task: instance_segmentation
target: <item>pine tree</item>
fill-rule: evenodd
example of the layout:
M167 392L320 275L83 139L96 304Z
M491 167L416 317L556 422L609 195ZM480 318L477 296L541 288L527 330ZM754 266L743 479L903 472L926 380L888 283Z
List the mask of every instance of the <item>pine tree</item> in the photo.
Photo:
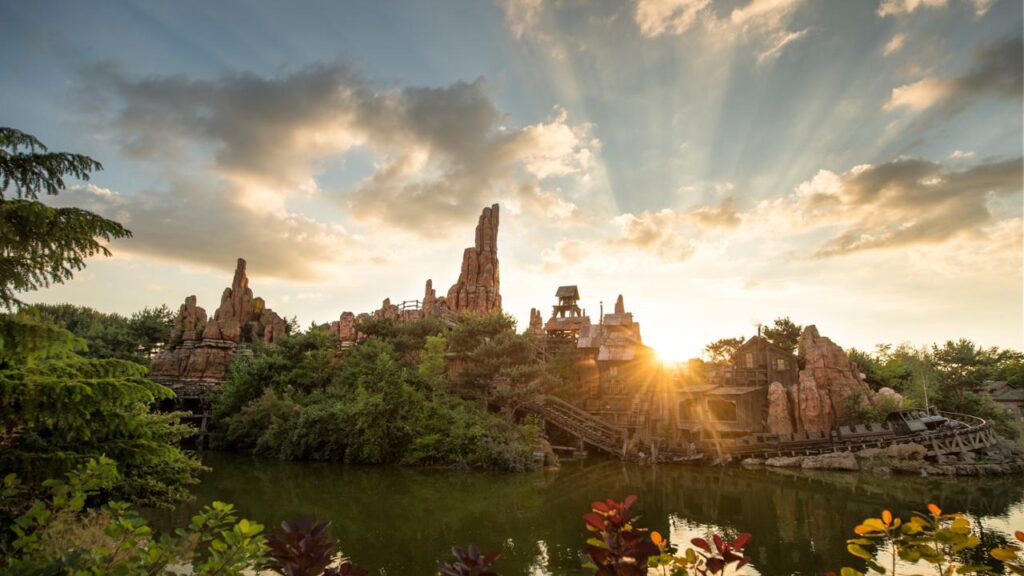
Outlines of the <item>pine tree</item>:
M8 309L19 302L15 293L34 290L67 280L84 267L86 258L98 254L111 255L102 241L131 237L131 233L118 223L80 208L55 208L38 201L39 194L54 195L65 189L65 176L88 181L91 172L103 169L100 163L84 155L49 151L37 138L12 128L0 128L0 305Z

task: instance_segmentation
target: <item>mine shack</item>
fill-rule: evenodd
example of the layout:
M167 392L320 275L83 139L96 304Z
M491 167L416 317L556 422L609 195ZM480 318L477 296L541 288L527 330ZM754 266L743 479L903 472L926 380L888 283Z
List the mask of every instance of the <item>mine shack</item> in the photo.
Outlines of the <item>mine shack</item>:
M658 442L663 438L671 403L665 393L670 391L667 374L653 350L643 344L639 324L625 308L622 296L618 297L613 313L602 314L599 324L591 324L590 319L579 305L579 289L575 286L562 286L555 292L559 302L553 308L552 316L545 324L546 345L549 351L556 347L573 346L578 374L578 385L572 401L577 407L611 425L624 430L628 440L638 446Z
M767 428L769 411L768 392L770 383L777 382L786 387L795 386L799 381L799 359L786 349L772 343L758 334L744 342L732 356L731 362L708 383L676 387L677 400L676 427L678 438L683 442L695 442L718 438L733 438L764 432Z
M759 334L750 338L736 350L732 357L732 363L724 370L724 381L731 385L749 387L766 387L773 382L778 382L787 387L795 385L799 382L799 367L797 357L789 351L769 341Z
M572 285L558 287L555 296L558 300L557 304L552 307L552 314L549 320L544 324L544 330L550 347L575 344L583 328L591 325L590 318L586 315L586 311L579 306L580 294L577 286Z

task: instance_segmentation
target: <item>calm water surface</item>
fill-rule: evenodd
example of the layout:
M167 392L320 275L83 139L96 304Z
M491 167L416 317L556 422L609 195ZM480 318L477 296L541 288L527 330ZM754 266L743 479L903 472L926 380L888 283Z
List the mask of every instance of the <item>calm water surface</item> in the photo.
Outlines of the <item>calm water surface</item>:
M218 499L234 503L243 515L274 528L280 521L308 515L333 521L332 533L348 556L374 574L401 575L435 575L437 559L447 559L451 544L475 543L483 549L504 551L498 565L503 575L582 574L580 553L586 534L581 518L593 500L639 495L635 511L644 516L640 524L668 535L679 544L714 531L729 534L750 531L755 537L748 549L756 572L765 576L818 574L853 563L844 546L854 524L886 507L905 514L935 501L948 511L957 510L972 514L985 530L986 549L999 544L1012 529L1024 529L1024 481L1021 477L948 479L905 477L884 478L836 473L803 473L669 466L647 467L600 460L581 464L571 463L556 471L517 474L411 469L396 467L358 467L327 463L294 463L258 459L238 454L208 453L203 460L212 469L195 488L196 501L171 512L152 513L153 522L162 529L184 526L197 508Z

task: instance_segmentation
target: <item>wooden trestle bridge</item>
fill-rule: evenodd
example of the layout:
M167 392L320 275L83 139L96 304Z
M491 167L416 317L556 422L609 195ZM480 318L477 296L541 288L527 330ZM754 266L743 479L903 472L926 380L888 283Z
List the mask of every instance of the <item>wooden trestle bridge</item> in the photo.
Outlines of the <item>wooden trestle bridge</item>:
M841 433L805 433L785 436L763 435L733 439L707 440L700 443L700 452L719 458L727 456L733 459L752 458L769 458L781 456L807 456L835 452L854 452L870 448L883 448L896 444L916 443L925 447L930 458L988 449L1000 440L991 423L981 418L963 414L940 412L947 424L938 429L907 433L898 433L887 427L844 437ZM608 454L623 457L630 457L630 438L626 429L613 425L563 400L549 396L521 405L520 410L534 413L543 418L544 422L555 426L578 440L581 445L588 445ZM664 447L658 447L656 460L668 462L693 455Z

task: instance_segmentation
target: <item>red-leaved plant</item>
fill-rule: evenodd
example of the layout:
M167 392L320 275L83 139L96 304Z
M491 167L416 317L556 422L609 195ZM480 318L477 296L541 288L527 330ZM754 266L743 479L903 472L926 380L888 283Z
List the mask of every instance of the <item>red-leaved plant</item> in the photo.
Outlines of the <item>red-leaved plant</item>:
M717 534L712 535L713 548L704 538L694 538L690 542L699 549L697 553L703 561L697 563L693 568L702 576L724 574L726 568L731 564L735 564L735 569L738 570L751 561L750 557L742 554L743 548L748 544L752 537L750 533L742 533L732 543L727 543Z
M594 534L587 541L586 551L591 561L584 565L594 569L597 576L641 576L649 574L649 568L655 568L658 574L715 576L724 574L728 567L733 566L738 570L751 561L741 553L751 539L751 535L747 533L740 534L735 541L727 543L717 534L712 536L714 548L703 538L696 538L691 541L696 548L687 549L683 555L674 555L674 549L662 535L636 526L637 517L631 516L631 509L637 500L636 496L629 496L622 503L611 500L593 503L591 512L583 516L588 530Z
M456 546L451 549L456 561L449 563L439 563L439 571L442 576L500 576L497 572L492 569L491 565L502 555L498 552L492 552L483 556L475 545L471 544L466 549Z
M325 534L332 523L317 521L310 518L303 518L296 522L281 522L282 533L269 535L267 539L271 561L269 568L285 576L367 576L367 571L346 561L340 562L335 566L331 566L338 553L337 543Z
M587 542L586 552L592 561L585 566L594 568L597 576L639 576L648 574L648 558L662 554L661 548L645 536L646 530L636 527L634 523L637 518L631 515L631 509L638 498L634 495L629 495L624 501L619 502L609 499L604 502L593 502L591 511L583 516L587 528L593 535Z

